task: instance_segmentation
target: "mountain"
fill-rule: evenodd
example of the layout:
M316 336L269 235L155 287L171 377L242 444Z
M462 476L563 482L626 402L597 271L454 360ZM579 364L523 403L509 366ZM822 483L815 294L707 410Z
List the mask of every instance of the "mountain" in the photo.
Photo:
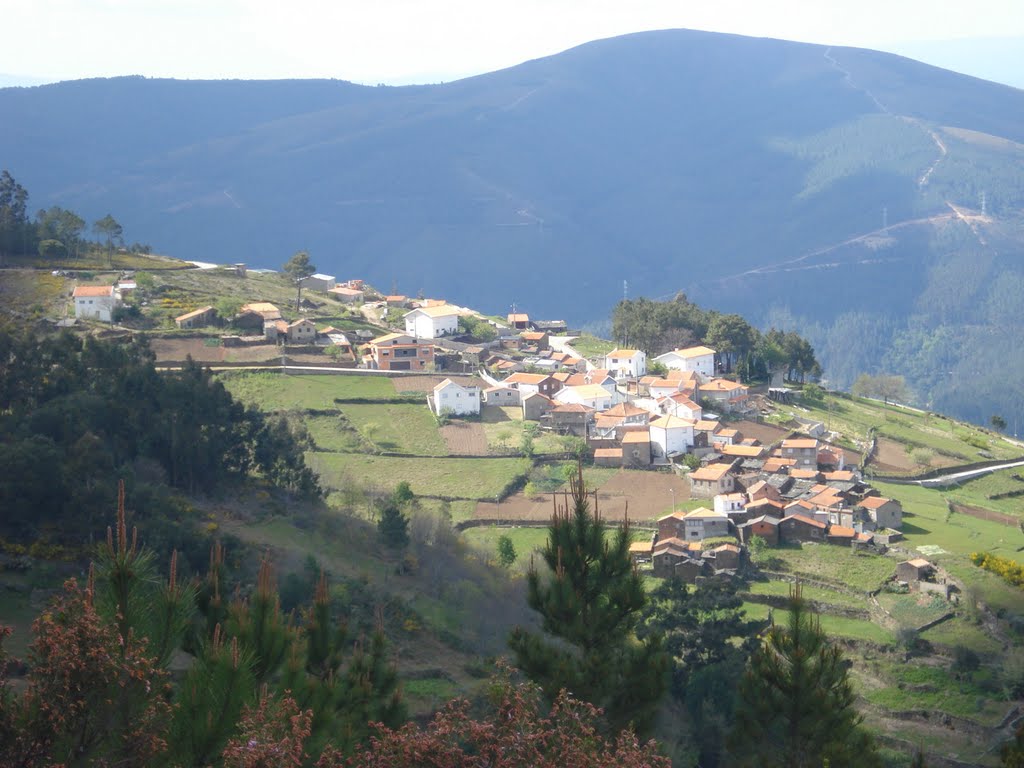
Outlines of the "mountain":
M1024 354L1015 345L1024 298L1024 92L879 52L672 29L603 40L494 73L433 86L368 87L337 81L180 81L119 78L0 90L0 163L31 191L33 206L63 205L93 219L114 211L128 236L183 258L279 266L297 249L307 249L321 270L500 311L514 300L533 315L565 316L575 324L606 318L627 280L630 295L669 296L681 289L700 304L797 329L815 340L832 384L847 385L860 370L906 370L920 401L977 420L1024 406L1005 377L1024 378Z

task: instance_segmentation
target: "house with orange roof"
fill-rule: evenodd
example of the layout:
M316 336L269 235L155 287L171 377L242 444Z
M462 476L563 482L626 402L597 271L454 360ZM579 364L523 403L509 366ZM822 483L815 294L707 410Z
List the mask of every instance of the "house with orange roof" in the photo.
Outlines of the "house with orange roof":
M647 370L647 364L646 353L641 350L616 348L605 356L605 367L615 379L636 378L644 376Z
M382 370L406 370L421 371L433 365L434 360L432 344L419 341L408 334L392 333L372 339L369 344L368 364L372 368Z
M695 373L705 378L713 378L715 371L715 350L705 346L698 346L683 349L679 349L657 356L655 360L670 369L676 369Z
M623 433L621 442L623 466L636 467L645 467L651 465L651 443L649 429L637 429Z
M567 403L575 403L584 405L597 411L604 411L611 407L617 402L618 394L609 393L606 388L597 384L586 384L575 386L565 386L554 393L553 398L556 402Z
M598 448L594 450L594 462L595 466L608 467L621 467L623 460L623 453L621 447L614 448L610 447L608 448Z
M824 542L828 524L800 514L786 516L779 523L779 531L780 541L784 543L807 542Z
M79 286L74 289L72 297L74 303L75 317L81 319L94 319L103 322L112 322L113 313L120 305L120 296L114 286Z
M843 546L849 546L856 540L857 532L855 528L837 525L831 525L826 532L826 542Z
M698 421L702 419L703 415L702 408L687 395L683 392L675 392L658 400L657 402L659 410L666 414Z
M216 318L217 312L215 308L211 306L205 306L175 318L175 324L180 329L190 329L203 327L212 324Z
M543 331L524 331L520 334L520 338L523 342L522 346L535 349L539 352L546 351L549 347L549 337L547 333ZM555 361L560 363L562 361Z
M711 499L720 494L732 493L736 490L735 477L731 474L732 462L711 464L700 468L690 473L689 478L691 486L691 498L707 498Z
M731 411L742 407L749 398L749 388L744 384L726 379L717 378L700 384L699 389L700 397L711 401L724 410Z
M656 399L667 397L682 391L682 382L678 380L674 381L662 378L649 381L647 385L647 389L650 397Z
M562 403L553 398L552 406L541 418L541 422L560 434L570 434L585 438L590 435L595 413L594 409L585 405L577 403Z
M348 304L362 304L365 294L361 289L354 288L346 286L337 286L327 291L328 295L339 301Z
M866 496L857 505L865 510L873 523L879 528L890 528L896 530L900 530L902 526L902 508L900 503L892 499L876 496Z
M782 441L779 448L779 457L793 459L796 467L806 469L817 469L818 440L814 438L789 438Z
M529 315L525 313L511 313L507 315L507 322L510 328L520 330L526 330L531 327Z
M765 460L762 470L764 472L770 474L786 471L790 467L796 465L796 460L772 456Z
M384 297L385 303L388 308L405 308L410 305L410 301L408 297L404 295L389 295Z
M510 386L520 390L524 396L529 393L539 393L551 397L562 388L562 383L550 375L521 372L516 372L509 376L501 383L505 386Z

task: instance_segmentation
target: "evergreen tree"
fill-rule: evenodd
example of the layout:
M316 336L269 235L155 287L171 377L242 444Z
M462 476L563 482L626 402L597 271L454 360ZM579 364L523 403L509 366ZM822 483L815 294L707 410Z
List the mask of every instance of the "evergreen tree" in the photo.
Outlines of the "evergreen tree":
M497 551L498 561L501 566L505 568L509 568L513 565L517 558L517 554L511 538L507 535L503 535L499 537L497 544Z
M283 266L283 271L291 280L296 285L297 291L297 300L296 311L301 310L301 292L302 288L301 281L306 278L316 273L316 266L310 262L309 254L304 251L299 251L292 256Z
M647 731L667 685L668 658L659 636L653 635L641 641L633 634L646 600L641 578L630 559L628 525L618 529L608 542L605 536L605 526L596 509L592 512L580 465L561 508L557 506L549 528L548 542L542 554L551 574L544 577L532 566L528 574L528 604L541 614L543 630L549 637L516 627L508 641L520 668L538 684L552 702L562 690L604 709L610 725L618 731L632 724L639 733Z
M787 626L775 625L770 627L760 649L755 652L740 684L736 723L730 744L736 765L764 768L819 768L826 763L832 768L881 766L871 738L860 726L861 718L854 709L854 696L848 673L848 666L839 649L827 639L816 616L806 605L798 585L790 593Z
M378 529L383 541L387 546L397 549L404 548L409 542L408 527L408 519L401 509L396 501L392 498L387 500L382 506L380 512L380 518L378 522Z

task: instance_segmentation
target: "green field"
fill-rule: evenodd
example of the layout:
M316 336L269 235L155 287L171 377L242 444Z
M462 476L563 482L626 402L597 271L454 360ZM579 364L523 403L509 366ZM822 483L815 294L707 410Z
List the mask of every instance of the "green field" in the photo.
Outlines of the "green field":
M464 539L492 559L496 558L497 542L501 536L506 535L511 539L518 558L512 568L518 572L525 572L530 564L531 555L543 549L548 537L548 531L546 527L528 528L524 527L510 528L503 528L487 526L466 529L462 534Z
M517 407L501 407L499 408L487 408L483 411L482 426L487 439L489 449L496 453L514 453L520 449L527 422L522 419L522 410ZM539 455L564 453L566 449L566 441L560 436L550 433L539 433L534 438L534 453Z
M467 459L403 458L356 454L326 453L308 452L306 456L309 466L320 475L322 484L329 489L340 489L353 482L364 488L373 487L387 491L392 489L402 480L408 481L417 495L433 495L465 499L492 500L506 489L518 476L525 475L529 468L529 460L519 458Z
M907 542L903 546L915 550L922 546L938 547L949 553L967 555L974 551L988 551L1024 562L1024 555L1017 549L1024 544L1024 536L1017 528L963 514L949 514L947 499L957 497L962 491L929 489L914 485L895 485L876 481L873 484L883 496L899 499L906 513L902 530Z
M789 546L770 549L770 555L778 561L778 566L772 569L840 585L855 590L866 592L879 588L884 581L894 574L897 560L885 556L854 552L847 548L826 544L806 544L796 547Z
M409 453L424 456L445 456L448 452L446 443L439 433L436 420L426 404L396 403L376 404L343 404L338 407L351 424L357 429L362 436L380 450L387 452Z
M801 585L802 593L805 598L819 603L841 607L868 610L870 605L866 597L859 597L834 590L825 589L811 585ZM747 591L755 595L770 595L784 597L788 597L792 586L789 582L779 581L769 581L765 582L752 582Z
M1011 705L999 697L968 680L957 680L944 668L918 664L903 664L899 663L883 664L876 662L871 669L890 685L865 687L860 692L869 703L893 711L903 711L913 709L922 709L943 712L973 720L986 725L994 725L1002 719Z
M1001 654L1003 649L1001 644L988 633L985 628L972 623L961 617L954 617L922 633L921 638L931 643L952 648L959 645L985 655L993 655Z
M958 487L954 487L944 491L946 497L957 503L991 510L1020 519L1024 519L1024 495L1000 499L992 499L988 496L1017 491L1024 491L1024 481L1018 480L1014 476L1024 477L1024 466L991 473L965 482Z
M391 379L377 376L313 375L287 376L276 373L252 372L235 372L221 375L222 380L234 397L249 405L253 405L264 411L293 410L329 410L338 408L333 399L361 398L386 400L399 398Z
M856 619L834 616L822 613L819 617L822 628L829 637L866 641L884 645L892 643L893 638L891 633L868 620ZM763 604L744 602L743 607L750 620L767 619L770 613L776 624L784 624L787 620L788 612L783 609L773 609Z
M782 406L781 410L805 418L819 420L848 438L866 442L871 427L876 429L879 436L888 437L906 445L927 447L940 454L955 458L960 463L969 463L985 459L978 453L980 445L994 458L1013 458L1024 454L1024 450L1008 442L996 433L976 426L956 422L935 414L922 412L898 406L850 396L829 394L822 402L803 400L799 406L793 407Z
M900 624L901 628L916 628L936 619L950 611L951 607L950 603L937 595L931 595L914 592L907 594L897 594L882 592L877 597L879 604Z
M578 354L586 358L595 358L602 357L616 348L616 344L611 341L602 339L589 335L583 335L573 339L570 343L571 348L575 350Z
M319 451L338 452L347 453L365 451L368 447L346 418L342 416L340 410L335 415L304 415L302 420L316 446Z

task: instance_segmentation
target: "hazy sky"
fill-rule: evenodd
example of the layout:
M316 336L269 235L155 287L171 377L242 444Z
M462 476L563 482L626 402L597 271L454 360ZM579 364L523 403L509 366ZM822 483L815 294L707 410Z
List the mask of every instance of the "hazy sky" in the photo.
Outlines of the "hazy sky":
M369 83L430 82L489 71L557 52L590 40L643 30L681 27L897 51L904 42L995 36L1024 36L1024 0L573 0L177 0L0 0L0 73L51 80L132 74L182 78L283 78L330 77Z

